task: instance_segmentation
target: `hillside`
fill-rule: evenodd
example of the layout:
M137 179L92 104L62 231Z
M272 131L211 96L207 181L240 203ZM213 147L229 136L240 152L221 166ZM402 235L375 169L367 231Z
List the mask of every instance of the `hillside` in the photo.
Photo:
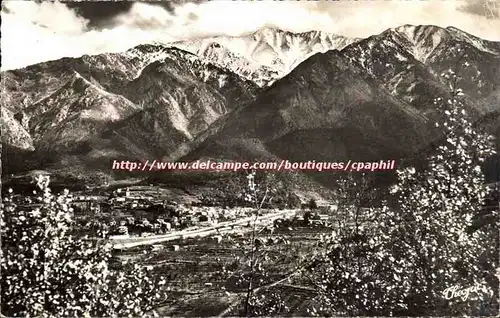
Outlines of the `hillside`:
M25 143L29 144L30 153L25 167L58 169L73 165L77 169L109 169L109 160L119 156L136 159L167 154L191 139L206 128L215 120L238 104L251 100L258 89L256 85L222 68L216 66L188 52L164 46L142 45L121 54L107 54L55 61L34 65L23 69L4 72L2 76L2 110L2 123L16 134L2 140L8 151L2 155L9 162L18 157L17 148L26 148ZM150 141L168 139L167 143L159 145ZM6 172L13 167L6 165Z
M452 69L456 74L456 85L463 89L467 106L479 128L485 128L499 138L500 43L483 40L453 28L404 25L361 40L352 40L320 32L294 34L279 30L267 29L245 37L249 56L239 55L226 47L222 38L212 38L184 44L192 49L208 43L198 55L168 45L156 44L141 45L125 52L53 61L2 73L2 129L10 134L2 135L4 170L10 173L38 169L83 176L95 173L118 177L109 170L111 159L138 160L194 160L200 158L245 160L285 158L294 161L321 160L360 160L401 159L426 155L441 137L440 130L434 126L437 116L433 100L438 97L446 98L450 89L443 72ZM279 66L278 77L261 88L262 83L248 74L265 64L263 52L275 52L267 67Z
M434 142L440 140L440 131L433 126L437 119L433 99L438 97L447 98L450 89L443 73L452 67L458 73L457 86L463 89L466 99L466 105L480 125L482 118L493 116L500 108L494 101L498 99L498 88L500 84L500 43L484 41L453 29L444 29L433 26L402 26L349 45L341 51L336 50L316 54L298 66L289 74L264 91L252 105L240 109L217 123L216 133L204 141L185 158L191 160L198 157L248 158L261 157L271 158L276 157L294 160L373 160L410 157L427 148ZM498 137L498 127L489 119L490 124L487 128Z

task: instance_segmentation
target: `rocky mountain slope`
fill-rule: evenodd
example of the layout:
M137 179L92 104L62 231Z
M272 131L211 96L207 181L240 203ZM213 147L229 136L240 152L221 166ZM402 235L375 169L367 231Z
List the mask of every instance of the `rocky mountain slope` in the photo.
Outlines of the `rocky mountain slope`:
M485 41L454 28L445 29L433 26L414 26L408 25L389 30L350 46L343 51L344 55L364 70L367 76L377 79L394 95L401 97L416 107L423 107L429 104L429 100L421 99L427 95L430 96L444 93L437 88L443 83L442 73L450 69L458 74L457 86L465 90L470 98L476 100L490 95L492 91L500 86L500 73L498 61L500 54L499 43ZM447 85L445 89L450 90Z
M156 45L142 45L121 54L105 54L43 63L18 70L3 72L2 77L2 128L2 140L9 148L3 155L6 169L19 151L32 150L32 167L37 165L57 167L71 165L78 166L96 163L108 166L109 158L136 156L141 158L160 155L175 150L237 104L251 100L257 89L255 84L183 50ZM167 140L164 144L157 145L151 141ZM8 131L10 137L4 137Z
M390 30L352 44L340 51L334 50L312 56L260 95L253 105L239 109L219 122L214 134L202 142L184 159L189 160L199 157L231 158L248 159L258 157L272 158L277 157L293 160L375 160L408 157L428 147L432 141L440 138L439 130L433 127L436 116L435 107L432 102L435 97L448 97L449 88L443 72L451 68L458 74L456 84L464 90L468 107L480 124L482 118L494 116L500 109L500 105L491 102L497 100L500 84L500 43L484 41L455 29L447 29L431 26L405 26ZM490 131L498 136L498 128L489 127ZM490 126L495 123L494 119L489 119Z
M261 86L266 86L287 74L300 63L315 53L336 49L340 49L360 39L344 37L320 31L315 31L296 33L270 28L265 28L248 35L236 37L222 36L175 43L173 45L199 55L240 75L255 82Z
M104 152L115 149L120 145L122 155L142 158L149 157L168 159L177 159L175 153L179 151L199 134L204 131L217 119L228 112L237 105L244 104L252 100L257 91L256 87L252 82L244 81L238 76L203 61L192 55L189 61L183 60L179 54L185 54L179 51L172 51L177 53L167 59L149 64L141 73L139 77L128 83L123 94L136 104L143 105L144 109L116 125L104 133L102 138L92 145L94 149Z
M222 43L222 39L206 39L205 58L183 50L164 45L142 45L121 54L106 54L49 62L2 73L2 122L3 166L15 172L37 168L54 171L79 169L83 175L98 171L109 173L110 161L114 159L133 160L137 159L192 160L199 158L238 159L271 159L284 158L297 161L318 160L365 160L398 159L413 156L428 148L430 143L440 137L440 130L434 126L436 114L433 98L447 96L449 88L443 72L452 68L457 73L456 84L463 89L468 107L480 126L488 129L498 137L500 122L500 43L481 40L457 29L406 25L352 43L341 49L317 53L302 61L306 55L333 47L343 47L349 40L318 32L297 35L275 30L267 30L248 36L250 40L242 46L249 55L243 59ZM253 71L260 70L266 61L272 84L261 89L256 83L264 77Z

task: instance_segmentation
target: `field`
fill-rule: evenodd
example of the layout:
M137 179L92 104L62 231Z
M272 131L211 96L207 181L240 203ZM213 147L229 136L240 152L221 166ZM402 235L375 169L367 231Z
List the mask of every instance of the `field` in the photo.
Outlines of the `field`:
M154 245L154 250L149 244L115 251L120 258L132 258L145 264L154 266L156 273L166 276L171 297L159 310L162 315L201 316L236 315L240 303L246 295L249 267L249 249L252 233L250 227L243 226L231 233L198 237L180 238ZM258 289L268 289L272 288L287 297L304 293L309 296L315 295L308 287L303 284L296 286L290 284L287 278L295 275L297 267L307 259L321 234L331 232L331 228L316 220L306 224L301 218L291 217L287 219L281 219L267 226L262 225L257 228L257 255L260 265L255 268L254 287ZM293 312L306 314L305 309L308 297L301 295L300 300L296 302ZM295 290L292 294L289 289Z

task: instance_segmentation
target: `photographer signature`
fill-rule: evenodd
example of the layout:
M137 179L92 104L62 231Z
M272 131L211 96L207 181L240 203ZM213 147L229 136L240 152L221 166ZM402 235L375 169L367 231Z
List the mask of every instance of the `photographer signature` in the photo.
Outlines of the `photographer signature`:
M448 300L456 298L460 298L464 301L466 301L472 293L480 294L480 293L488 295L493 296L493 291L489 290L486 286L476 283L473 287L461 288L460 286L456 285L448 288L443 291L443 297Z

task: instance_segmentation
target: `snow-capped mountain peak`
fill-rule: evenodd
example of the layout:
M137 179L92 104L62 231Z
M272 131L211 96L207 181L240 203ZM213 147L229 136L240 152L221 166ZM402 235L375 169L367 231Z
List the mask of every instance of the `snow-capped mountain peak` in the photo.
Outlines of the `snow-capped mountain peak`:
M341 49L359 39L348 38L321 31L313 31L298 33L272 28L266 28L240 37L221 36L184 42L178 42L173 45L203 57L218 65L225 67L240 75L257 83L261 86L265 86L286 75L300 63L315 53L336 49Z
M451 41L466 43L481 51L492 54L499 55L500 51L497 45L492 45L491 42L483 40L465 32L453 27L443 28L437 26L427 25L421 25L417 26L413 25L404 25L397 28L391 29L385 32L400 34L406 40L407 40L413 54L416 59L425 63L432 53L440 46L444 47L448 43L453 42Z

